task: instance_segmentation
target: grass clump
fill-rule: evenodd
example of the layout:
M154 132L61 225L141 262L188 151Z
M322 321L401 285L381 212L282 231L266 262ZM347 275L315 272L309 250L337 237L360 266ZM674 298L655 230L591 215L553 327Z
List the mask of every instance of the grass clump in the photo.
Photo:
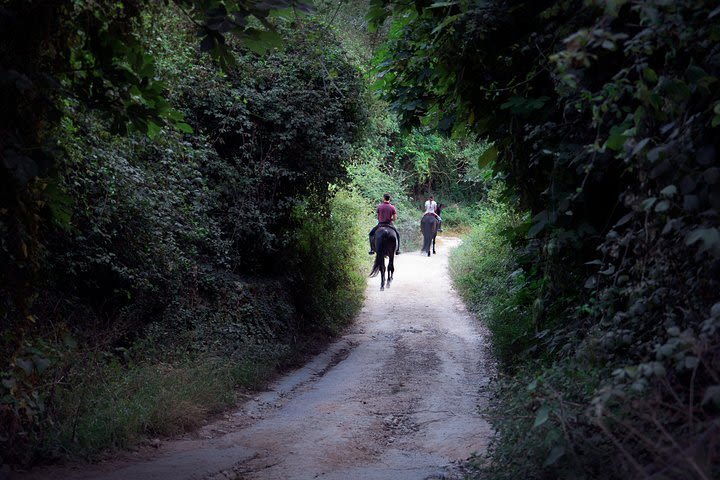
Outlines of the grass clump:
M236 401L236 388L251 389L263 385L288 352L277 348L273 355L257 352L229 359L200 356L177 363L147 363L124 365L117 361L106 362L98 358L73 371L67 387L59 387L53 402L53 417L58 420L52 427L46 440L46 449L56 456L66 456L92 458L102 451L132 446L146 436L165 436L174 435L198 427L208 415L219 411Z

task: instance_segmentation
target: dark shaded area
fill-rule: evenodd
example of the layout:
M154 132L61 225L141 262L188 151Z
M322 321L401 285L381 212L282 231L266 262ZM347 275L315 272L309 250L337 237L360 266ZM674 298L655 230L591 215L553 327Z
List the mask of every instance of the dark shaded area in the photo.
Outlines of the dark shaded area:
M508 241L517 241L519 231L528 235L517 254L523 274L513 303L532 330L519 333L505 367L517 377L511 387L499 387L499 401L513 403L531 419L543 412L542 428L521 420L497 421L501 433L487 465L494 478L619 478L658 475L651 478L711 478L717 476L720 463L717 443L704 441L717 434L720 306L720 230L718 166L720 13L713 1L641 2L523 1L483 1L445 4L374 2L372 12L380 23L388 12L394 14L388 45L378 54L378 83L406 124L430 123L459 136L468 130L494 141L496 150L480 159L492 163L511 188L507 201L531 212L532 221L509 232ZM522 390L529 382L536 386L530 394Z

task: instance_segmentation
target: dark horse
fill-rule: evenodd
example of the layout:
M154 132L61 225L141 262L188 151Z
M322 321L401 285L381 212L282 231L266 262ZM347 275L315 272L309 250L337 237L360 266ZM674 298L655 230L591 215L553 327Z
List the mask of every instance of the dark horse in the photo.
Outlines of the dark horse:
M394 231L390 228L385 226L380 226L376 231L374 239L376 256L370 277L375 277L380 271L381 275L381 290L385 290L386 274L385 257L389 258L387 269L388 274L387 279L387 285L389 289L393 278L394 270L394 259L397 242L397 238Z
M427 256L431 256L431 246L432 248L432 254L436 254L435 247L436 240L438 225L439 227L439 221L436 216L428 213L423 216L421 223L421 229L423 236L423 244L421 252L427 252ZM439 216L443 205L439 204L435 210L436 214Z

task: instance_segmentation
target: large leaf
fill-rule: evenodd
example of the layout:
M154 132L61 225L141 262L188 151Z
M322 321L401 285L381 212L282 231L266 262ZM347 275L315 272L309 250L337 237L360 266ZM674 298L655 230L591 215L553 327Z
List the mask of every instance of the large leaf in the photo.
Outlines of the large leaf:
M623 123L623 124L611 127L609 136L604 144L605 148L616 151L620 151L623 147L626 141L629 136L627 124Z
M550 98L546 96L544 96L537 98L526 98L518 96L511 96L506 102L502 104L500 108L504 110L510 110L511 113L523 116L527 115L536 110L542 109L545 104Z
M543 405L538 411L532 428L536 428L542 425L548 421L551 408L547 405Z
M545 229L549 222L549 216L547 211L543 211L534 216L532 220L532 225L529 230L527 235L530 239L534 237L543 230Z
M690 232L686 238L686 244L691 246L697 243L700 245L699 253L701 253L709 250L716 254L720 254L720 230L717 228L700 228Z
M543 463L544 467L550 466L555 464L561 457L565 455L565 447L562 445L555 445L551 450L548 456Z
M478 160L478 165L481 169L489 166L497 160L498 154L498 149L493 145L485 150L481 155Z

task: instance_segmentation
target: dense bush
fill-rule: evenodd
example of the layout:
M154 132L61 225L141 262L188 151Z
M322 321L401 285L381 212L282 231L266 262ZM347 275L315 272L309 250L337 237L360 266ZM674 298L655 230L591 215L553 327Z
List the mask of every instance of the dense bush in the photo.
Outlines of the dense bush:
M139 132L155 137L163 126L185 132L190 130L179 111L166 100L168 85L157 74L156 59L146 45L155 38L136 28L143 15L169 6L151 0L48 2L27 2L23 0L7 0L0 7L0 86L0 155L0 230L3 234L0 244L0 280L4 287L0 293L0 314L16 335L2 335L0 347L3 354L21 346L25 332L34 330L36 317L29 312L34 296L35 282L44 278L44 237L49 226L48 207L56 214L64 204L62 193L57 187L57 172L53 170L64 157L63 146L58 143L58 127L70 103L76 102L84 107L96 109L116 133ZM258 52L279 38L268 18L271 12L291 5L290 0L281 0L269 3L225 1L220 9L205 1L176 0L172 2L175 12L192 21L192 29L199 28L198 45L225 66L232 56L226 46L226 35L231 31L245 47ZM297 8L306 9L302 2L291 2Z
M435 4L374 1L373 15L383 19L387 2L395 12L388 45L379 53L378 81L406 125L429 124L461 134L467 127L496 143L482 161L492 161L532 214L528 245L519 262L530 281L534 337L523 357L545 359L537 368L537 386L532 395L522 395L519 389L504 389L503 401L516 405L517 421L498 421L501 445L492 460L495 474L536 478L615 478L654 476L658 478L715 478L720 467L717 439L717 396L719 345L720 238L718 165L720 12L712 1L515 1L440 2ZM540 425L526 436L529 416ZM549 436L538 450L538 431ZM562 378L578 380L575 387Z
M489 199L478 212L478 220L464 238L462 244L452 252L450 259L450 270L454 283L472 310L488 325L493 336L493 346L497 357L508 366L518 362L517 356L534 342L533 293L537 288L527 276L518 262L519 249L518 245L527 218L499 200L500 187L496 186Z
M295 210L295 220L298 224L296 238L283 255L291 268L292 290L303 330L327 330L336 334L360 308L366 284L366 271L360 267L368 264L366 238L370 225L367 221L365 200L355 192L332 187L328 193L330 200L326 203L320 198L311 197Z
M365 282L359 271L365 231L362 201L348 191L328 186L346 177L345 164L364 117L361 77L329 29L312 20L302 18L302 35L288 23L276 26L284 41L263 57L248 53L242 44L228 39L221 69L198 50L193 24L173 6L152 5L132 13L126 33L150 52L143 72L163 81L172 118L183 123L177 128L140 117L133 118L147 127L140 132L118 129L102 104L93 109L83 99L68 95L62 98L62 119L47 133L59 147L52 175L33 180L40 196L32 261L35 281L16 295L6 296L3 276L2 382L0 389L1 462L27 462L67 455L92 455L107 447L126 446L145 434L168 433L196 424L195 414L215 410L233 401L232 388L259 386L279 364L287 364L312 338L337 332L359 307ZM132 101L151 103L157 101L141 92L131 93ZM26 268L26 261L10 259L12 268Z
M543 472L528 468L528 459L541 459L547 466L555 464L561 456L573 456L572 462L562 467L558 474L572 476L582 469L589 478L603 478L607 463L612 461L610 451L599 452L596 436L585 437L577 419L583 417L586 407L582 402L601 385L602 376L610 373L603 365L578 361L573 357L550 364L547 351L553 349L546 341L547 332L537 331L537 316L543 312L536 298L543 284L522 268L529 252L523 241L528 228L528 215L517 213L515 206L498 195L502 190L497 187L491 191L490 199L481 210L477 223L465 237L463 243L451 254L450 268L454 283L470 307L490 329L494 353L500 361L500 373L492 382L492 400L486 413L499 432L487 451L474 458L471 463L486 477L511 480L520 477L545 478Z
M478 164L478 160L489 146L483 142L478 142L468 139L461 140L449 138L431 130L423 129L413 129L401 137L399 144L395 149L396 161L400 168L409 173L407 180L414 196L419 197L429 193L434 193L445 202L471 202L479 198L489 178L490 170L481 168Z
M222 160L206 165L203 172L213 190L220 194L224 212L218 212L224 231L230 232L234 250L245 253L236 259L247 269L272 263L272 255L288 241L279 231L290 226L293 208L306 194L323 192L327 184L345 176L344 161L350 154L350 147L363 121L362 88L359 70L349 63L339 43L330 41L332 32L318 23L307 21L301 31L287 30L284 49L259 58L245 55L237 58L238 66L226 75L218 76L211 67L196 61L192 69L184 72L184 79L177 92L178 101L195 130L204 134ZM184 38L184 49L192 48L192 39Z

